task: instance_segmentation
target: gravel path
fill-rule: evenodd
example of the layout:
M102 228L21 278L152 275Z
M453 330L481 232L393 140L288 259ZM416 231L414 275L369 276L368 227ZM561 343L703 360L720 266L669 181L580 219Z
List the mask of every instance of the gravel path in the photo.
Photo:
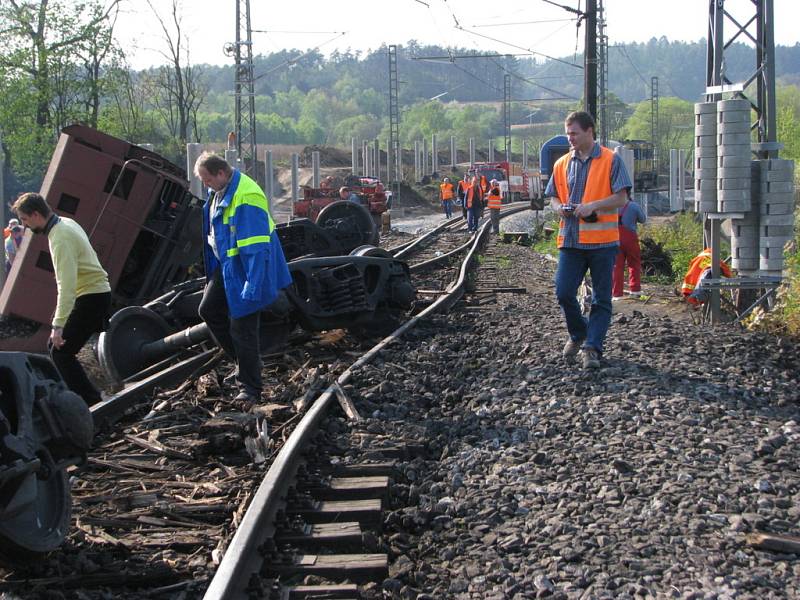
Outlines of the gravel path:
M800 598L800 562L796 556L754 550L744 540L749 531L800 535L800 478L798 474L798 351L793 343L728 327L711 328L668 317L644 304L614 316L602 370L587 372L560 357L566 331L552 291L553 263L520 246L500 245L488 251L505 282L527 288L527 294L499 294L477 305L461 304L451 315L436 317L384 352L385 362L365 367L360 387L349 391L370 418L362 425L368 432L426 441L426 455L401 463L403 478L395 487L394 510L387 514L382 543L394 563L381 591L394 598Z

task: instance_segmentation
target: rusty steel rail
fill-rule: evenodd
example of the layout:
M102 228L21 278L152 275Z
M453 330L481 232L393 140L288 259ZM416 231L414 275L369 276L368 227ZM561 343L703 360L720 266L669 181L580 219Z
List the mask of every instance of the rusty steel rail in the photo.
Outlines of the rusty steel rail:
M423 311L406 322L360 357L329 386L314 402L282 447L258 488L240 523L204 596L205 600L229 600L249 597L247 589L251 574L260 572L264 560L258 550L275 532L274 519L294 479L306 443L312 435L336 396L336 388L348 383L357 369L370 362L386 347L398 339L421 320L437 312L449 310L462 298L466 290L467 274L472 263L492 227L488 219L469 242L469 250L462 263L458 277L439 298Z

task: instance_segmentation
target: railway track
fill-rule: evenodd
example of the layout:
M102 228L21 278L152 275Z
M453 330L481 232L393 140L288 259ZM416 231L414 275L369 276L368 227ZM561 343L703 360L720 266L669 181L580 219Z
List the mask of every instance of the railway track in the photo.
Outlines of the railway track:
M367 527L379 524L393 468L386 458L404 450L396 445L387 450L360 444L366 458L341 471L334 460L308 456L308 445L337 399L352 411L345 390L362 367L379 357L398 337L433 312L449 310L462 296L470 283L468 272L489 229L488 222L475 237L458 231L460 224L452 221L420 243L406 245L404 255L414 257L413 272L439 271L443 262L454 263L458 248L465 252L462 260L446 268L446 274L422 311L401 325L395 332L364 352L364 342L340 331L299 337L280 357L265 361L265 387L270 391L264 405L249 413L232 402L233 390L225 383L226 371L215 348L201 345L185 352L177 363L150 373L92 410L96 421L109 429L98 439L86 465L71 471L75 528L64 546L42 563L3 573L0 590L42 592L56 585L88 598L103 597L110 589L115 597L157 597L183 593L190 597L238 597L258 590L267 597L350 597L358 592L349 580L381 580L387 570L386 558L374 552L376 531ZM347 580L316 586L282 586L274 582L340 574ZM348 554L298 552L310 544L320 546L325 542L359 551ZM309 466L298 480L297 471L307 462ZM309 508L304 512L292 511L299 504Z

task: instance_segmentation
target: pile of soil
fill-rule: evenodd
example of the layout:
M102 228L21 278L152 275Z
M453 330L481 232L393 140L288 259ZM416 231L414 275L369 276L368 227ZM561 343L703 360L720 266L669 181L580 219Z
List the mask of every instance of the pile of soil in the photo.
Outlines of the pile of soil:
M320 152L320 165L326 167L349 167L352 163L352 158L350 152L338 148L327 146L311 145L305 147L300 156L300 165L307 167L312 167L312 153L316 151Z

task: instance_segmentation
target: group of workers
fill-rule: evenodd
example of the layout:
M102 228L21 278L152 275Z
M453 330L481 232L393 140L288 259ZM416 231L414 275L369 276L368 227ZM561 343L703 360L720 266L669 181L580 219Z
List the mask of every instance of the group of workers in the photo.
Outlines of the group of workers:
M439 196L446 219L452 218L454 200L461 206L463 215L467 223L469 232L477 231L479 221L483 214L484 208L489 208L493 233L499 233L499 215L502 204L502 193L499 182L493 178L489 183L485 176L477 172L472 175L465 174L463 179L458 181L457 188L448 177L444 177L440 186Z

